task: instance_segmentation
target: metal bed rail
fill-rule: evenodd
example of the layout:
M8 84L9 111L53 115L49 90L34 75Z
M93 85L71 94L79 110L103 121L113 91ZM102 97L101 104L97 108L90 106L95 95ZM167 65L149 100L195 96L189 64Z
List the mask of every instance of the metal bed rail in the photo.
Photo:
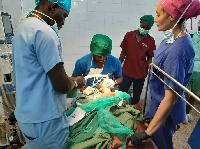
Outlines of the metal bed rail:
M144 101L143 108L143 115L145 112L145 110L147 98L148 90L149 82L150 72L154 74L157 77L166 85L174 92L182 99L190 106L198 113L200 114L200 112L192 105L184 98L177 92L173 89L163 80L152 71L154 70L151 70L151 66L152 66L163 74L171 80L180 87L187 93L191 96L196 100L199 102L200 102L200 98L194 94L194 93L189 90L184 86L169 75L161 69L156 65L152 63L149 66L147 78L147 86L146 88Z

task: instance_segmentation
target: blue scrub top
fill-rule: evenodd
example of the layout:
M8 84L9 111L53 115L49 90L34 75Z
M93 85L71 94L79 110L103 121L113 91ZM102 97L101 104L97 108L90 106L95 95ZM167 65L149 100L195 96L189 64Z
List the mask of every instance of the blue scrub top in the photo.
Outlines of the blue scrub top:
M158 49L154 51L154 58L153 63L163 70L172 77L180 83L185 86L187 86L193 71L195 54L192 42L190 35L186 34L188 35L181 37L177 38L175 42L172 44L166 44L165 41L162 41L159 48ZM167 90L170 88L163 84L154 74L151 74L150 79L149 85L150 89L150 93L147 112L145 115L146 119L154 117L160 103L163 99L165 95L165 90ZM177 124L181 123L185 120L186 108L186 104L184 100L182 100L179 96L179 98L177 102L173 108L170 114L172 118L176 125ZM153 67L153 71L173 89L179 92L179 94L185 97L184 94L184 90L183 90L177 85Z
M21 27L15 36L14 36L12 48L13 56L13 64L14 78L16 86L16 104L15 115L18 121L22 123L38 123L46 121L60 117L66 109L66 95L56 92L53 87L49 77L47 76L47 72L52 69L55 65L59 63L63 63L61 43L59 38L55 31L48 25L40 20L36 18L32 18L26 20Z
M77 76L82 76L84 77L88 75L90 71L91 65L91 60L92 62L92 69L93 68L98 68L98 67L94 60L93 61L92 60L92 56L93 56L91 53L77 60L76 65L75 63L75 68L73 72L74 75ZM117 78L121 77L122 76L121 63L117 58L109 54L105 64L103 68L102 75L107 75L108 73L113 74L109 76L110 79ZM90 86L94 85L93 84L94 79L92 78L91 78L87 80L87 83L85 87ZM96 87L97 87L99 83L95 86Z

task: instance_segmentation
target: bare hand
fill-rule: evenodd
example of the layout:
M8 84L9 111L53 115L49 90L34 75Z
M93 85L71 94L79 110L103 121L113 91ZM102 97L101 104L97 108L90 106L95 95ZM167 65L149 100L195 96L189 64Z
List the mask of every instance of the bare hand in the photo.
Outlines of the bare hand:
M77 82L78 86L78 88L81 88L86 85L86 79L85 81L84 77L80 76L76 77L72 77L74 81L75 80Z

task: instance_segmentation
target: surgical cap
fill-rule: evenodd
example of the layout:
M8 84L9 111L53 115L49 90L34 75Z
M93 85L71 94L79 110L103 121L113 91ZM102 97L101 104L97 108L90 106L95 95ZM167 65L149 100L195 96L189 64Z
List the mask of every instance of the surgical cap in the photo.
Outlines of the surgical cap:
M71 0L49 0L47 1L54 3L55 1L58 5L58 6L67 11L70 12L71 6ZM39 5L40 1L41 0L35 0L36 5Z
M112 45L112 41L108 36L100 34L97 34L93 36L90 46L90 50L92 54L99 56L105 56L111 53Z
M183 13L189 4L192 2L192 3L188 9L186 11L182 18L187 19L192 18L190 17L195 17L199 15L200 15L200 1L198 0L193 0L195 1L191 0L160 0L159 3L167 13L171 15L173 17L177 19L180 18Z
M152 27L154 23L154 17L151 15L145 15L140 18L140 23L143 23L147 24Z

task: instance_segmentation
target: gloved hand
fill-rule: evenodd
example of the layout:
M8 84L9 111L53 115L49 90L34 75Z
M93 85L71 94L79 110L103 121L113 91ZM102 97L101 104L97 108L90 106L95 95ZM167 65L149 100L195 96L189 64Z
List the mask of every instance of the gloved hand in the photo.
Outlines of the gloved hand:
M95 89L89 86L83 91L83 94L88 95L93 94L95 91Z
M146 140L151 137L144 132L140 133L139 133L132 135L132 136L127 138L126 143L127 146L130 140L131 140L131 143L136 146L141 144L143 140Z
M103 81L102 85L106 87L114 88L115 84L115 82L111 79L107 79Z

